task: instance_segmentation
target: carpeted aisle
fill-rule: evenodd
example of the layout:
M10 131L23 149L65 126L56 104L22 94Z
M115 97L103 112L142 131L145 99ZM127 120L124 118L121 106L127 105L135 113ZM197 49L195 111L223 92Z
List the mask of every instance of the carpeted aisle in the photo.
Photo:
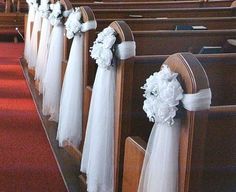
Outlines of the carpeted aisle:
M0 192L63 192L67 191L62 177L45 133L40 120L26 82L19 62L19 58L22 54L23 50L23 44L0 43Z

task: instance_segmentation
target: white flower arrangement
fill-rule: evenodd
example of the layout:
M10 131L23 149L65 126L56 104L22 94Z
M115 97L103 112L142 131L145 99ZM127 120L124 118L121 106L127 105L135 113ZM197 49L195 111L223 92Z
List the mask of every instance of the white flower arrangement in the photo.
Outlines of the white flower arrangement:
M42 17L47 18L48 18L50 13L50 9L49 0L42 0L40 5L38 9L41 13Z
M55 4L50 4L50 8L52 11L50 14L48 19L49 19L51 24L54 25L54 26L59 24L61 19L62 19L63 15L62 17L61 4L58 0Z
M179 102L183 97L183 90L178 80L177 79L178 74L176 73L171 72L170 68L166 65L163 65L160 71L155 73L149 77L146 81L145 85L141 88L145 90L144 95L145 99L144 103L143 108L146 113L148 118L149 118L149 121L153 122L173 124L174 122L174 118L176 115L176 111L179 109L176 107L179 103Z
M96 64L97 63L99 67L108 68L110 67L112 62L113 56L113 48L116 41L116 34L115 30L111 27L110 26L106 28L103 31L98 34L97 38L94 43L91 52L91 57L96 60Z
M66 34L66 35L68 39L72 39L75 35L76 33L81 32L82 23L81 22L81 18L82 14L81 13L80 8L74 8L76 9L72 11L67 20L65 24Z
M39 5L38 4L37 0L27 0L25 1L29 4L28 5L32 7L36 10L37 10Z
M61 5L60 1L58 1L54 4L50 4L50 8L52 11L49 16L49 18L48 18L51 24L52 25L54 26L59 24L61 23L61 19L64 17L68 17L71 12L71 10L62 11L61 9L62 7L62 3Z

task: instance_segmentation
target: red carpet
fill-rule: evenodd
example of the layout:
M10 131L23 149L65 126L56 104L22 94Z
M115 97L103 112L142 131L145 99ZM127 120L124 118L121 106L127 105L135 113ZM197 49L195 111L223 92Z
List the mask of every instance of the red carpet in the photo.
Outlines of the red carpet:
M19 58L22 54L23 50L23 44L0 43L0 192L63 192L67 191L56 161L44 131L26 82L24 78L22 70L19 64Z

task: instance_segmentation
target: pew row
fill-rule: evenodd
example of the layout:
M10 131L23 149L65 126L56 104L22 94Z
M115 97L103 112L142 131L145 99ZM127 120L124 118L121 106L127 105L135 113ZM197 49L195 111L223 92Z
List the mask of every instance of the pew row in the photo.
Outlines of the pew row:
M24 32L24 14L16 13L0 13L0 27L1 41L22 41L22 39L18 33L16 29L17 27L19 31L19 32L23 34Z
M200 8L177 8L149 9L93 9L94 13L95 14L97 19L104 18L108 19L113 18L121 19L126 18L166 18L187 17L231 17L235 16L236 12L235 11L235 5L231 6L233 7L222 7Z
M84 88L86 88L85 91L84 99L85 97L84 106L84 117L83 121L85 124L87 117L89 106L89 99L91 94L92 88L92 86L90 86L89 87L85 78L85 86L86 85L88 85ZM137 41L137 53L143 54L142 50L146 50L144 47L140 46L139 48ZM129 78L140 77L140 75L141 74L131 75L133 73L129 72L129 74L127 71L127 76L133 76L131 77ZM147 137L148 133L143 133L139 134L137 133L136 134L144 136L142 137ZM142 124L142 122L138 122L135 126L136 128L141 126ZM141 85L139 83L138 88L134 86L137 86L132 84L134 89L136 88L139 89ZM155 52L152 47L149 53L152 53L153 55L153 51ZM145 67L144 66L141 70L141 71L145 71ZM172 43L168 44L171 45L176 44L175 42L174 44L172 40ZM143 45L147 42L146 41L142 41ZM122 156L123 152L120 152L121 156L120 158L122 158ZM135 106L136 106L137 103L136 102L132 105ZM133 100L137 100L136 96L135 98L134 96ZM121 142L118 138L118 141L116 142L120 142L122 143L123 139ZM137 114L136 111L133 111L134 114ZM91 70L90 72L86 71L89 72L87 73L91 75ZM127 111L125 111L124 112L127 116ZM127 99L127 100L130 101L125 104L132 102ZM179 50L179 48L175 50L175 51ZM134 134L135 132L134 130L134 132L131 133ZM135 38L135 33L133 33L134 35ZM123 125L126 126L127 126L127 124ZM139 130L141 129L137 129L136 131ZM209 34L213 34L211 33L208 34L209 37ZM199 40L195 42L199 42ZM191 44L192 45L193 45L192 41ZM91 68L91 64L90 62L90 66ZM123 146L122 144L119 145ZM153 39L153 37L150 38ZM182 46L181 42L179 45L181 44ZM158 54L158 53L159 52L155 53ZM90 81L92 79L91 77ZM93 82L92 80L91 85L92 85L92 81ZM142 95L141 92L140 95ZM123 150L121 149L120 149L121 151ZM120 171L122 169L121 167ZM120 185L121 184L117 185L120 186ZM167 54L168 50L166 53ZM85 66L86 68L86 63ZM121 80L124 81L126 80ZM202 36L201 34L200 36ZM223 36L225 36L224 34ZM141 43L139 44L141 45ZM164 45L166 45L165 43ZM87 104L87 108L86 106ZM85 127L83 128L85 129ZM85 132L85 130L83 131ZM235 35L235 32L234 33ZM212 39L211 40L212 42Z
M212 105L209 111L208 118L205 141L202 142L205 143L203 171L202 177L201 179L202 183L200 191L208 192L211 191L230 191L234 189L235 178L236 174L234 169L236 162L235 155L236 153L234 141L236 118L235 120L236 112L236 103L235 99L236 95L235 86L235 77L236 67L235 62L236 54L221 54L217 55L195 55L201 63L206 72L209 81L213 96L212 99ZM137 191L139 179L146 147L146 142L140 136L138 137L130 137L126 139L123 180L123 192L133 191ZM139 59L145 62L151 64L156 60L157 62L162 56L154 56L149 58L143 57ZM138 127L141 129L148 132L146 127ZM137 100L141 102L141 96L139 95ZM230 72L233 75L224 75ZM142 112L142 108L140 108L139 114ZM167 56L161 58L165 60ZM232 96L230 98L226 96ZM136 135L132 133L131 135Z
M232 29L236 28L235 25L236 17L204 17L202 18L163 18L165 19L157 18L156 19L150 18L143 18L137 19L133 18L129 18L121 19L124 21L128 24L133 31L154 30L176 30L176 27L180 26L187 27L193 26L192 30L203 30L210 29L208 30L219 29ZM98 24L97 31L100 31L110 24L114 19L98 19L96 20ZM202 26L203 28L200 27Z
M136 51L137 55L167 55L172 54L179 51L186 52L190 52L196 54L198 54L203 47L213 47L217 46L222 47L222 52L235 52L235 46L231 47L228 43L228 39L235 39L236 30L232 29L233 30L218 30L196 31L133 31L134 38L136 43ZM87 55L88 61L85 65L84 81L86 89L85 90L85 97L87 101L85 101L84 116L84 127L86 124L86 120L88 112L88 109L89 97L94 79L96 68L96 66L91 64L95 62ZM91 47L94 40L92 38L91 40L87 39L90 46Z
M163 30L174 30L178 27L186 27L188 28L192 26L194 28L195 26L196 30L199 30L199 27L204 27L208 29L232 29L236 27L234 27L235 17L204 17L200 18L167 18L163 19L159 18L154 19L150 18L143 18L139 19L135 18L128 18L122 19L129 25L132 30L132 31ZM95 33L97 33L102 30L107 26L114 20L116 19L115 17L111 19L96 19L97 23L97 28ZM69 54L70 47L71 43L70 41L65 39L65 44L66 48L64 54L64 58L65 62L67 61ZM96 36L93 32L90 35L90 40L89 44L91 47L94 40L95 40ZM88 10L90 8L86 6L84 8ZM167 32L162 32L163 35ZM181 33L180 31L179 34Z
M135 134L137 132L141 129L131 130L130 126L134 124L140 126L139 123L141 122L135 123L140 120L140 116L136 116L137 114L135 110L137 110L135 105L136 103L136 99L133 99L137 96L133 94L133 85L131 90L129 86L135 84L138 79L136 79L140 74L132 75L135 71L133 63L133 59L129 59L126 61L121 61L121 64L118 65L117 74L117 90L116 94L117 98L116 106L115 133L116 133L115 140L116 145L115 150L115 156L116 184L117 190L120 190L118 186L121 186L122 171L122 167L124 148L124 140L127 136L131 134ZM118 34L122 35L130 29L122 22L115 22L111 25L117 30ZM147 67L138 68L139 73L144 71L147 72ZM128 37L123 37L127 42L132 36L132 32L126 36ZM84 103L88 102L89 95L85 95L85 99ZM186 185L185 184L189 178L182 183L182 185ZM155 70L156 65L152 70ZM144 136L146 134L140 134ZM195 175L194 178L198 178ZM197 186L199 184L193 184ZM118 31L122 29L122 31ZM186 159L183 160L186 161ZM148 69L149 71L149 66ZM136 127L138 126L133 126Z
M163 1L143 2L91 2L93 3L85 2L71 1L71 2L74 7L83 6L88 6L92 8L93 9L113 9L111 8L117 9L121 9L125 8L130 9L141 9L146 8L144 9L163 8L187 8L193 7L191 8L202 7L228 7L232 4L231 0L218 1L212 0L214 1L199 1L194 0L192 1Z
M77 2L71 1L71 2L74 7L83 6L89 6L93 9L143 9L143 8L147 9L151 9L172 8L197 8L224 7L229 7L233 5L233 1L229 0L219 1L220 0L206 1L199 1L193 0L195 1L165 1L137 2L87 2L89 1L83 2ZM22 2L18 0L17 7L17 12L22 12L24 13L28 11L28 6L26 2Z

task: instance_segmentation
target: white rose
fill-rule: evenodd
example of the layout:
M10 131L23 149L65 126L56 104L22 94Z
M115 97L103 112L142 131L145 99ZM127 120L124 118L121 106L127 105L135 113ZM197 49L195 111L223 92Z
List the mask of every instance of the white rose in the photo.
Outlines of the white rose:
M111 65L112 57L113 59L113 54L111 50L109 49L102 49L101 53L100 51L99 61L100 59L99 64L99 66L107 68L108 67Z
M106 37L105 37L103 41L103 44L104 48L111 49L114 44L116 40L116 37L114 35L110 35Z
M98 43L94 43L94 44L91 51L91 56L94 60L95 59L99 58L102 50L102 44Z
M158 104L156 99L152 98L154 97L150 97L148 98L144 101L144 103L143 108L146 113L148 118L149 118L149 121L154 122L155 122L156 117L155 119Z
M54 4L50 4L50 9L53 10L54 8Z
M107 36L114 35L115 34L115 30L111 27L109 26L102 31L102 33L105 35L103 36Z
M81 12L79 8L76 8L75 15L77 21L80 21L82 16Z
M96 42L102 42L103 41L105 37L103 33L101 31L97 36L95 43Z
M66 35L68 39L72 39L74 37L74 33L68 30L67 31Z
M74 20L76 21L72 22L70 27L73 32L76 33L79 31L80 31L82 24L78 21Z

